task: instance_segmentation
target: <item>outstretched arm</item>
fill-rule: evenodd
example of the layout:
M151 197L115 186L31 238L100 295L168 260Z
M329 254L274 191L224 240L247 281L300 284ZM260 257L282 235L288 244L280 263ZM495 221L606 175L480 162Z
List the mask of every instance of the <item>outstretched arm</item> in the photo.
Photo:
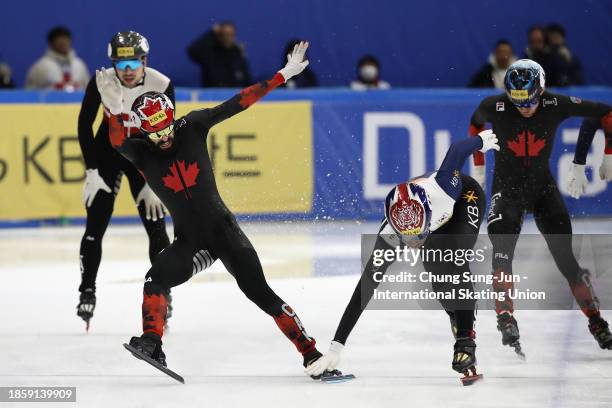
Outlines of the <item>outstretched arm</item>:
M365 308L371 299L382 277L391 264L390 262L384 262L380 265L375 264L375 255L378 259L383 260L383 258L377 255L377 251L382 251L393 249L392 245L386 242L382 236L378 235L373 252L364 269L363 273L343 314L338 326L329 350L326 354L307 367L305 371L309 375L320 375L323 371L334 369L338 364L340 360L340 355L349 335L353 329ZM384 222L383 227L387 224Z
M467 139L463 139L452 144L449 149L440 167L437 172L435 179L442 189L452 198L456 200L459 196L461 188L457 174L463 166L467 158L476 151L482 154L491 149L499 150L498 140L495 134L490 130L485 130L477 134L476 137L471 137Z
M264 81L246 88L236 95L228 100L212 108L193 111L187 115L187 120L204 128L209 128L243 111L265 96L271 91L284 83L292 77L302 72L308 64L307 60L304 61L304 56L308 46L308 42L301 42L295 46L292 53L287 56L288 61L285 67L277 72L270 80Z

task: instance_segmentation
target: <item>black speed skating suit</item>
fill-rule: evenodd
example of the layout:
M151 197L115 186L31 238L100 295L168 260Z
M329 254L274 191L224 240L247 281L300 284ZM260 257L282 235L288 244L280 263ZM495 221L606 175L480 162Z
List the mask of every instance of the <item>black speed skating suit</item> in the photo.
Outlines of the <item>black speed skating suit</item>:
M427 250L465 250L472 249L476 242L486 206L486 201L483 190L473 178L461 174L461 192L454 206L452 218L442 226L427 237L423 246ZM333 340L345 345L349 335L363 312L362 304L368 303L380 283L375 279L374 273L385 273L392 263L386 262L379 266L374 266L374 257L370 256L361 277L345 310L339 323ZM453 305L448 305L443 299L441 303L447 312L457 319L458 336L474 336L473 330L474 324L474 311L476 307L476 301L465 301L461 306L461 310L454 310L460 302L449 302ZM447 276L460 275L469 269L469 263L459 268L453 262L423 262L424 270L440 276ZM380 225L373 251L394 249L394 245L388 242L385 237L395 234L385 217ZM473 285L469 282L462 282L451 287L457 290L464 290L473 291ZM432 289L436 292L449 291L449 285L442 283L432 283Z
M588 317L600 316L596 300L572 251L572 229L569 215L549 167L549 160L555 139L557 128L562 121L572 116L602 118L610 112L610 106L601 103L591 102L545 91L540 97L537 110L531 118L524 118L505 94L493 96L484 99L471 117L470 134L475 135L484 128L486 123L491 123L494 132L499 139L501 151L495 152L495 165L488 217L488 232L493 245L493 274L511 273L515 247L521 230L524 214L532 211L539 231L543 234L556 264L568 282L579 305ZM505 302L496 302L497 313L513 312L513 302L509 299ZM482 154L474 154L475 164L481 166L485 162ZM511 284L498 285L497 290L509 290Z
M170 288L182 284L201 269L203 263L207 266L216 259L220 259L248 298L273 318L278 326L304 356L316 351L314 338L309 337L295 313L267 284L258 256L249 240L239 227L233 215L224 203L218 192L206 142L210 128L244 110L285 81L279 72L271 79L244 89L236 96L213 108L193 111L174 122L174 142L169 151L160 151L149 141L143 138L127 138L116 115L111 118L111 143L143 173L150 186L168 209L173 219L175 234L174 242L158 255L146 276L144 287L143 316L143 330L145 334L163 335L163 324L166 308L165 292Z

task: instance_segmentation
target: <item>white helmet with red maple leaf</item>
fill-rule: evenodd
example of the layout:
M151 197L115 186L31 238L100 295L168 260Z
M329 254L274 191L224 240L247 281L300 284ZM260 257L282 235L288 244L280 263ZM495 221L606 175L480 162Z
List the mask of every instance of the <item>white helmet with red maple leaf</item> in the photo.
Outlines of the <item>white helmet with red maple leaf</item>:
M174 107L172 102L168 96L162 93L150 91L143 94L136 99L133 104L131 110L131 118L141 131L148 134L154 134L168 128L171 132L174 121Z

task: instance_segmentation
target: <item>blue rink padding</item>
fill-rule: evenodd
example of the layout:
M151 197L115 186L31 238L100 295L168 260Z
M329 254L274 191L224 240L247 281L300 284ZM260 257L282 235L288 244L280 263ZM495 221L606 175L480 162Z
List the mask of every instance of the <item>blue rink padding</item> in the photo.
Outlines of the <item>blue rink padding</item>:
M266 96L265 101L280 101L307 100L312 102L314 154L314 193L311 213L263 214L240 217L249 220L323 220L346 219L377 220L382 217L382 196L378 195L368 199L364 197L364 180L366 169L363 150L366 119L374 114L383 115L376 128L378 157L369 159L370 164L376 160L379 169L374 176L378 183L392 185L435 169L448 143L466 137L470 116L483 98L498 92L494 90L456 89L398 89L387 91L375 91L357 92L346 89L327 89L306 90L277 90ZM576 200L564 195L567 208L573 216L611 216L612 194L605 183L599 182L595 191ZM571 162L575 148L575 138L581 122L580 118L571 118L562 123L559 129L551 158L551 171L559 182L559 173ZM65 93L54 91L39 92L31 91L0 91L0 103L79 103L83 92ZM179 89L175 92L177 101L222 101L233 96L238 89ZM579 87L551 91L612 104L612 87ZM0 227L9 227L82 223L82 219L64 219L49 221L0 221ZM422 139L408 127L399 125L392 118L387 125L385 119L396 117L416 125L422 132ZM422 156L411 158L423 165L416 167L418 174L412 174L410 152L422 150ZM488 153L487 175L489 191L493 167L493 153ZM602 153L603 139L598 133L594 143ZM134 217L125 217L125 222L131 223L138 220ZM462 170L469 174L469 164ZM588 157L594 157L592 149Z

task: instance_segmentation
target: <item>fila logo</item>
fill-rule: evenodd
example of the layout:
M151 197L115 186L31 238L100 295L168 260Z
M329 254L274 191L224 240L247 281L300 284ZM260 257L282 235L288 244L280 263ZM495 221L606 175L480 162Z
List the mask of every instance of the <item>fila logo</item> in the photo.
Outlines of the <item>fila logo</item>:
M152 282L152 279L150 275L145 281L145 283L148 282Z
M496 111L501 112L505 111L505 103L503 102L497 102L496 105Z

